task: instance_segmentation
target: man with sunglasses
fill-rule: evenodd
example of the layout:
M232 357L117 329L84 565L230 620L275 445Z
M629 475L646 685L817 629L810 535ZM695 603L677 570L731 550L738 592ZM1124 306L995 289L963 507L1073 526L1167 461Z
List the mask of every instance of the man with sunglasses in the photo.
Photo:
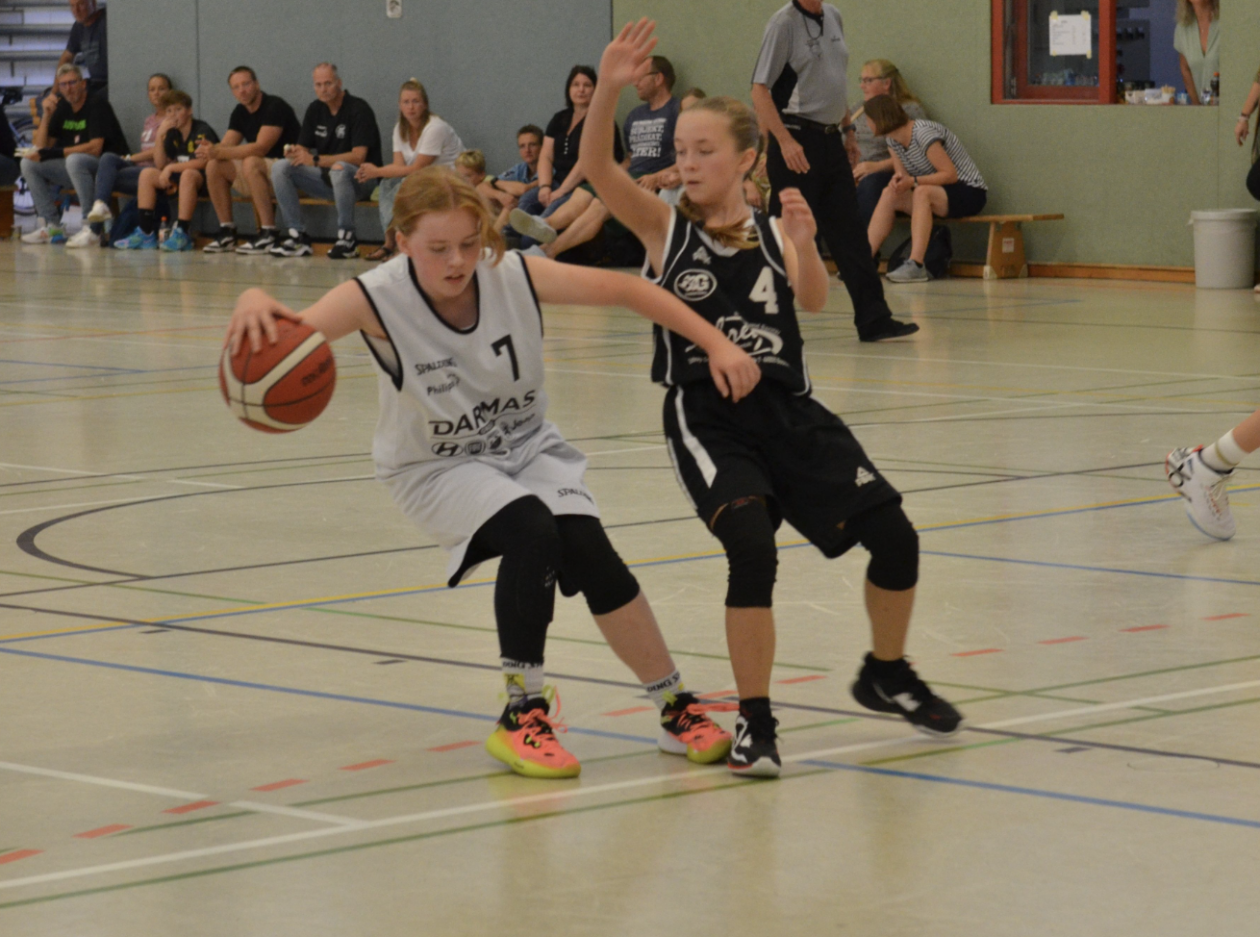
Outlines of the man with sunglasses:
M787 188L798 188L806 200L854 304L855 323L860 341L872 342L908 336L918 331L918 325L893 320L859 215L852 165L857 162L857 150L847 100L847 70L849 54L840 13L820 0L793 0L770 17L754 72L751 96L762 129L770 135L766 165L772 188L770 215L780 214L778 193Z
M64 64L56 70L56 89L43 102L44 119L34 136L34 150L22 159L21 172L31 193L40 222L39 227L21 238L27 244L64 244L67 238L62 227L57 195L60 188L73 187L82 206L91 207L94 198L96 173L102 153L127 154L129 148L112 107L102 96L90 93L82 72L78 65Z

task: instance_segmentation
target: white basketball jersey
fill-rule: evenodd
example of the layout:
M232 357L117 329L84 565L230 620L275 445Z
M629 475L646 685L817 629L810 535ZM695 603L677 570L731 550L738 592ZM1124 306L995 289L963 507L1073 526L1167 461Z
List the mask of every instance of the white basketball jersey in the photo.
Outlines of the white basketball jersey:
M547 401L544 389L542 315L522 256L509 251L496 266L484 260L476 266L475 279L479 305L476 325L462 332L439 318L416 279L410 260L404 254L357 278L388 337L387 342L364 335L378 367L380 411L373 447L374 460L381 469L393 470L424 461L473 458L489 461L509 458L513 449L544 426Z

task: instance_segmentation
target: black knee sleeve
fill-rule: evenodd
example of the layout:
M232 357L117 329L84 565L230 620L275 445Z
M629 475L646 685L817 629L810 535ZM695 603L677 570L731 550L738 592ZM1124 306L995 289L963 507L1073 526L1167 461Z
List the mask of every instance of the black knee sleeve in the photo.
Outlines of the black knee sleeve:
M731 608L771 608L777 569L777 550L774 534L774 525L764 500L757 498L747 498L728 504L718 514L710 527L725 549L729 567L728 589L726 605Z
M914 587L918 580L919 552L918 535L900 505L888 503L877 507L850 520L846 527L863 545L871 555L867 573L868 580L876 587L890 591L904 591Z
M561 545L561 586L565 596L582 592L592 615L604 615L623 607L638 596L640 587L636 579L616 552L597 518L584 515L560 515L556 519Z
M542 663L547 629L553 617L556 578L561 562L561 544L555 518L540 499L530 496L512 502L496 514L479 529L468 549L480 556L501 556L494 597L495 612L502 656L523 663Z

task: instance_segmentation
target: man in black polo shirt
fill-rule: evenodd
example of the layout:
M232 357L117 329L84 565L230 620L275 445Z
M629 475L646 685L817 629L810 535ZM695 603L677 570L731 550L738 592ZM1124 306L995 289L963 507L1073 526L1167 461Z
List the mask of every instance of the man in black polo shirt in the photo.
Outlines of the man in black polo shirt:
M901 337L918 332L918 325L893 320L859 215L849 149L856 151L849 111L846 74L849 55L839 11L820 0L794 0L770 17L753 77L752 98L762 129L770 134L766 166L772 187L771 214L779 214L779 192L786 188L798 188L806 199L853 302L859 339L868 342Z
M230 116L228 130L219 144L204 143L197 151L197 159L206 159L206 186L220 224L218 235L203 249L207 254L231 251L248 254L266 253L277 241L270 175L271 165L283 156L285 146L296 142L300 128L292 107L281 98L262 92L253 68L240 65L229 74L229 87L239 103ZM232 207L233 189L241 195L250 197L260 221L260 230L253 240L237 246Z
M65 233L60 224L57 189L71 186L76 190L81 206L91 206L95 191L95 178L100 156L106 152L125 154L129 149L113 110L105 98L90 94L79 65L67 64L57 68L56 89L43 102L45 118L34 136L35 152L22 159L21 172L31 193L41 225L23 237L23 242L41 244L66 242ZM90 232L80 242L94 241Z
M377 184L376 180L357 182L354 175L364 161L380 166L382 159L381 136L373 110L367 102L346 92L335 65L321 62L314 70L313 79L316 98L307 109L297 143L287 149L286 157L273 165L271 175L283 224L288 228L288 236L270 250L273 255L291 257L309 255L313 251L302 220L299 189L311 197L335 200L339 235L328 255L331 260L357 256L358 246L354 228L355 202L369 197Z

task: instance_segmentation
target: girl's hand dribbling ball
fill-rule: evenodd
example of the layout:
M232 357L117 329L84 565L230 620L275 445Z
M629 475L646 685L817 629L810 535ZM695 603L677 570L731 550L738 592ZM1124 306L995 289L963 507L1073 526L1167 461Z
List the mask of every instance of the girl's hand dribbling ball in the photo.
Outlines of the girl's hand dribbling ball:
M332 351L322 334L302 322L290 311L271 300L274 309L250 308L246 293L238 304L221 358L219 375L222 394L232 412L247 425L262 432L279 433L299 429L316 418L326 407L333 394L336 368Z

